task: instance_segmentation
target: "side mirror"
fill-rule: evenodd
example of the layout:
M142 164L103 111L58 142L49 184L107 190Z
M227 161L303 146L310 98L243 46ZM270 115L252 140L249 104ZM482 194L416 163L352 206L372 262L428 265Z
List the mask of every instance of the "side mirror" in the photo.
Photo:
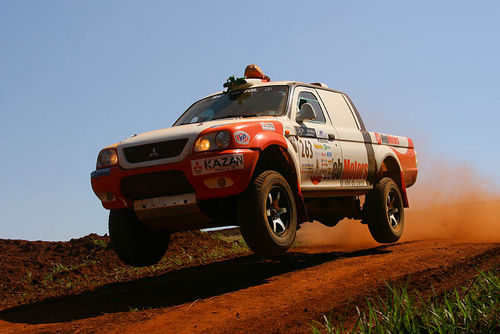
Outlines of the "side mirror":
M316 114L311 104L307 103L303 103L305 104L302 104L300 109L298 113L297 112L296 120L299 124L307 120L311 120L316 118Z

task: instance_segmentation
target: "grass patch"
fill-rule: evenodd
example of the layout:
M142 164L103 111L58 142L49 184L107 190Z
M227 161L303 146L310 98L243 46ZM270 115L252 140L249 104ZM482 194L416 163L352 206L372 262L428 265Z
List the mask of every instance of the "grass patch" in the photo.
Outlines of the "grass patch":
M71 268L60 263L55 263L53 267L52 268L51 272L52 274L56 274L67 271L71 270Z
M108 243L104 240L98 239L93 239L92 242L95 246L102 248L106 248L108 247Z
M297 240L295 240L293 246L291 247L296 248L297 248L305 246L306 245L302 242Z
M234 234L219 232L221 233L212 233L208 234L214 239L217 240L221 240L229 243L238 242L243 239L240 233L234 233Z
M316 322L312 323L312 333L319 333L500 333L500 280L498 276L498 267L488 272L481 272L477 275L469 286L447 292L440 296L435 295L424 300L418 294L409 292L407 286L399 287L388 284L387 297L371 298L367 299L367 311L362 311L357 307L358 318L352 330L346 330L343 324L334 324L329 317L325 317L324 323Z
M232 247L231 252L235 254L246 252L250 251L245 241L240 236L240 238L236 240L232 243Z

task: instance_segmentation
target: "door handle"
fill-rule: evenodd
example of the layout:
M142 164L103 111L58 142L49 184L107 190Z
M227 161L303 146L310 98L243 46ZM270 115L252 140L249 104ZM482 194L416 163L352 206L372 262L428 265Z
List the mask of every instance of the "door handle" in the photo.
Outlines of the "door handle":
M328 139L331 140L335 140L335 135L333 134L328 134Z

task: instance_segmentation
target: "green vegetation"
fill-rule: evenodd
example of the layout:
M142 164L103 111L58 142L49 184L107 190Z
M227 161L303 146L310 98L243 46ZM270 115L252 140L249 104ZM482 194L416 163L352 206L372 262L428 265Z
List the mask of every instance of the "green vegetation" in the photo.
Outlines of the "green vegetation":
M358 318L352 330L346 330L343 324L333 324L330 318L325 317L325 323L313 322L312 333L319 333L500 333L500 281L497 267L495 269L486 273L480 272L469 286L438 296L435 293L432 297L425 299L421 298L417 293L409 293L407 286L399 287L388 285L387 297L371 298L367 299L367 311L362 311L357 307Z
M151 306L138 308L137 307L129 306L129 309L128 307L129 312L135 312L147 310L152 310L152 307Z
M240 242L244 242L242 236L238 233L235 232L234 234L229 233L225 233L219 232L221 233L214 232L210 234L211 237L216 240L220 240L231 243L236 241Z
M106 248L108 247L108 243L104 240L98 239L93 239L92 241L94 245L98 246L96 247Z
M244 240L240 236L240 239L235 240L232 244L231 254L232 253L237 254L247 252L249 252L249 249Z
M67 271L71 270L71 268L60 263L55 263L53 267L52 268L51 272L52 274L56 274Z

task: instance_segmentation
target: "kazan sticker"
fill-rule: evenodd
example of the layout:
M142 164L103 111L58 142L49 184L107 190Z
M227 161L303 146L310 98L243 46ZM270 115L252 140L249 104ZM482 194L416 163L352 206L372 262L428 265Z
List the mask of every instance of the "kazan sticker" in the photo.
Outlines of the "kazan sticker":
M250 136L244 131L236 131L234 134L234 138L236 143L243 145L245 145L249 144Z
M200 159L191 161L193 175L201 175L220 172L231 170L240 169L244 169L244 161L243 154L234 154L232 155L226 155L212 158Z

